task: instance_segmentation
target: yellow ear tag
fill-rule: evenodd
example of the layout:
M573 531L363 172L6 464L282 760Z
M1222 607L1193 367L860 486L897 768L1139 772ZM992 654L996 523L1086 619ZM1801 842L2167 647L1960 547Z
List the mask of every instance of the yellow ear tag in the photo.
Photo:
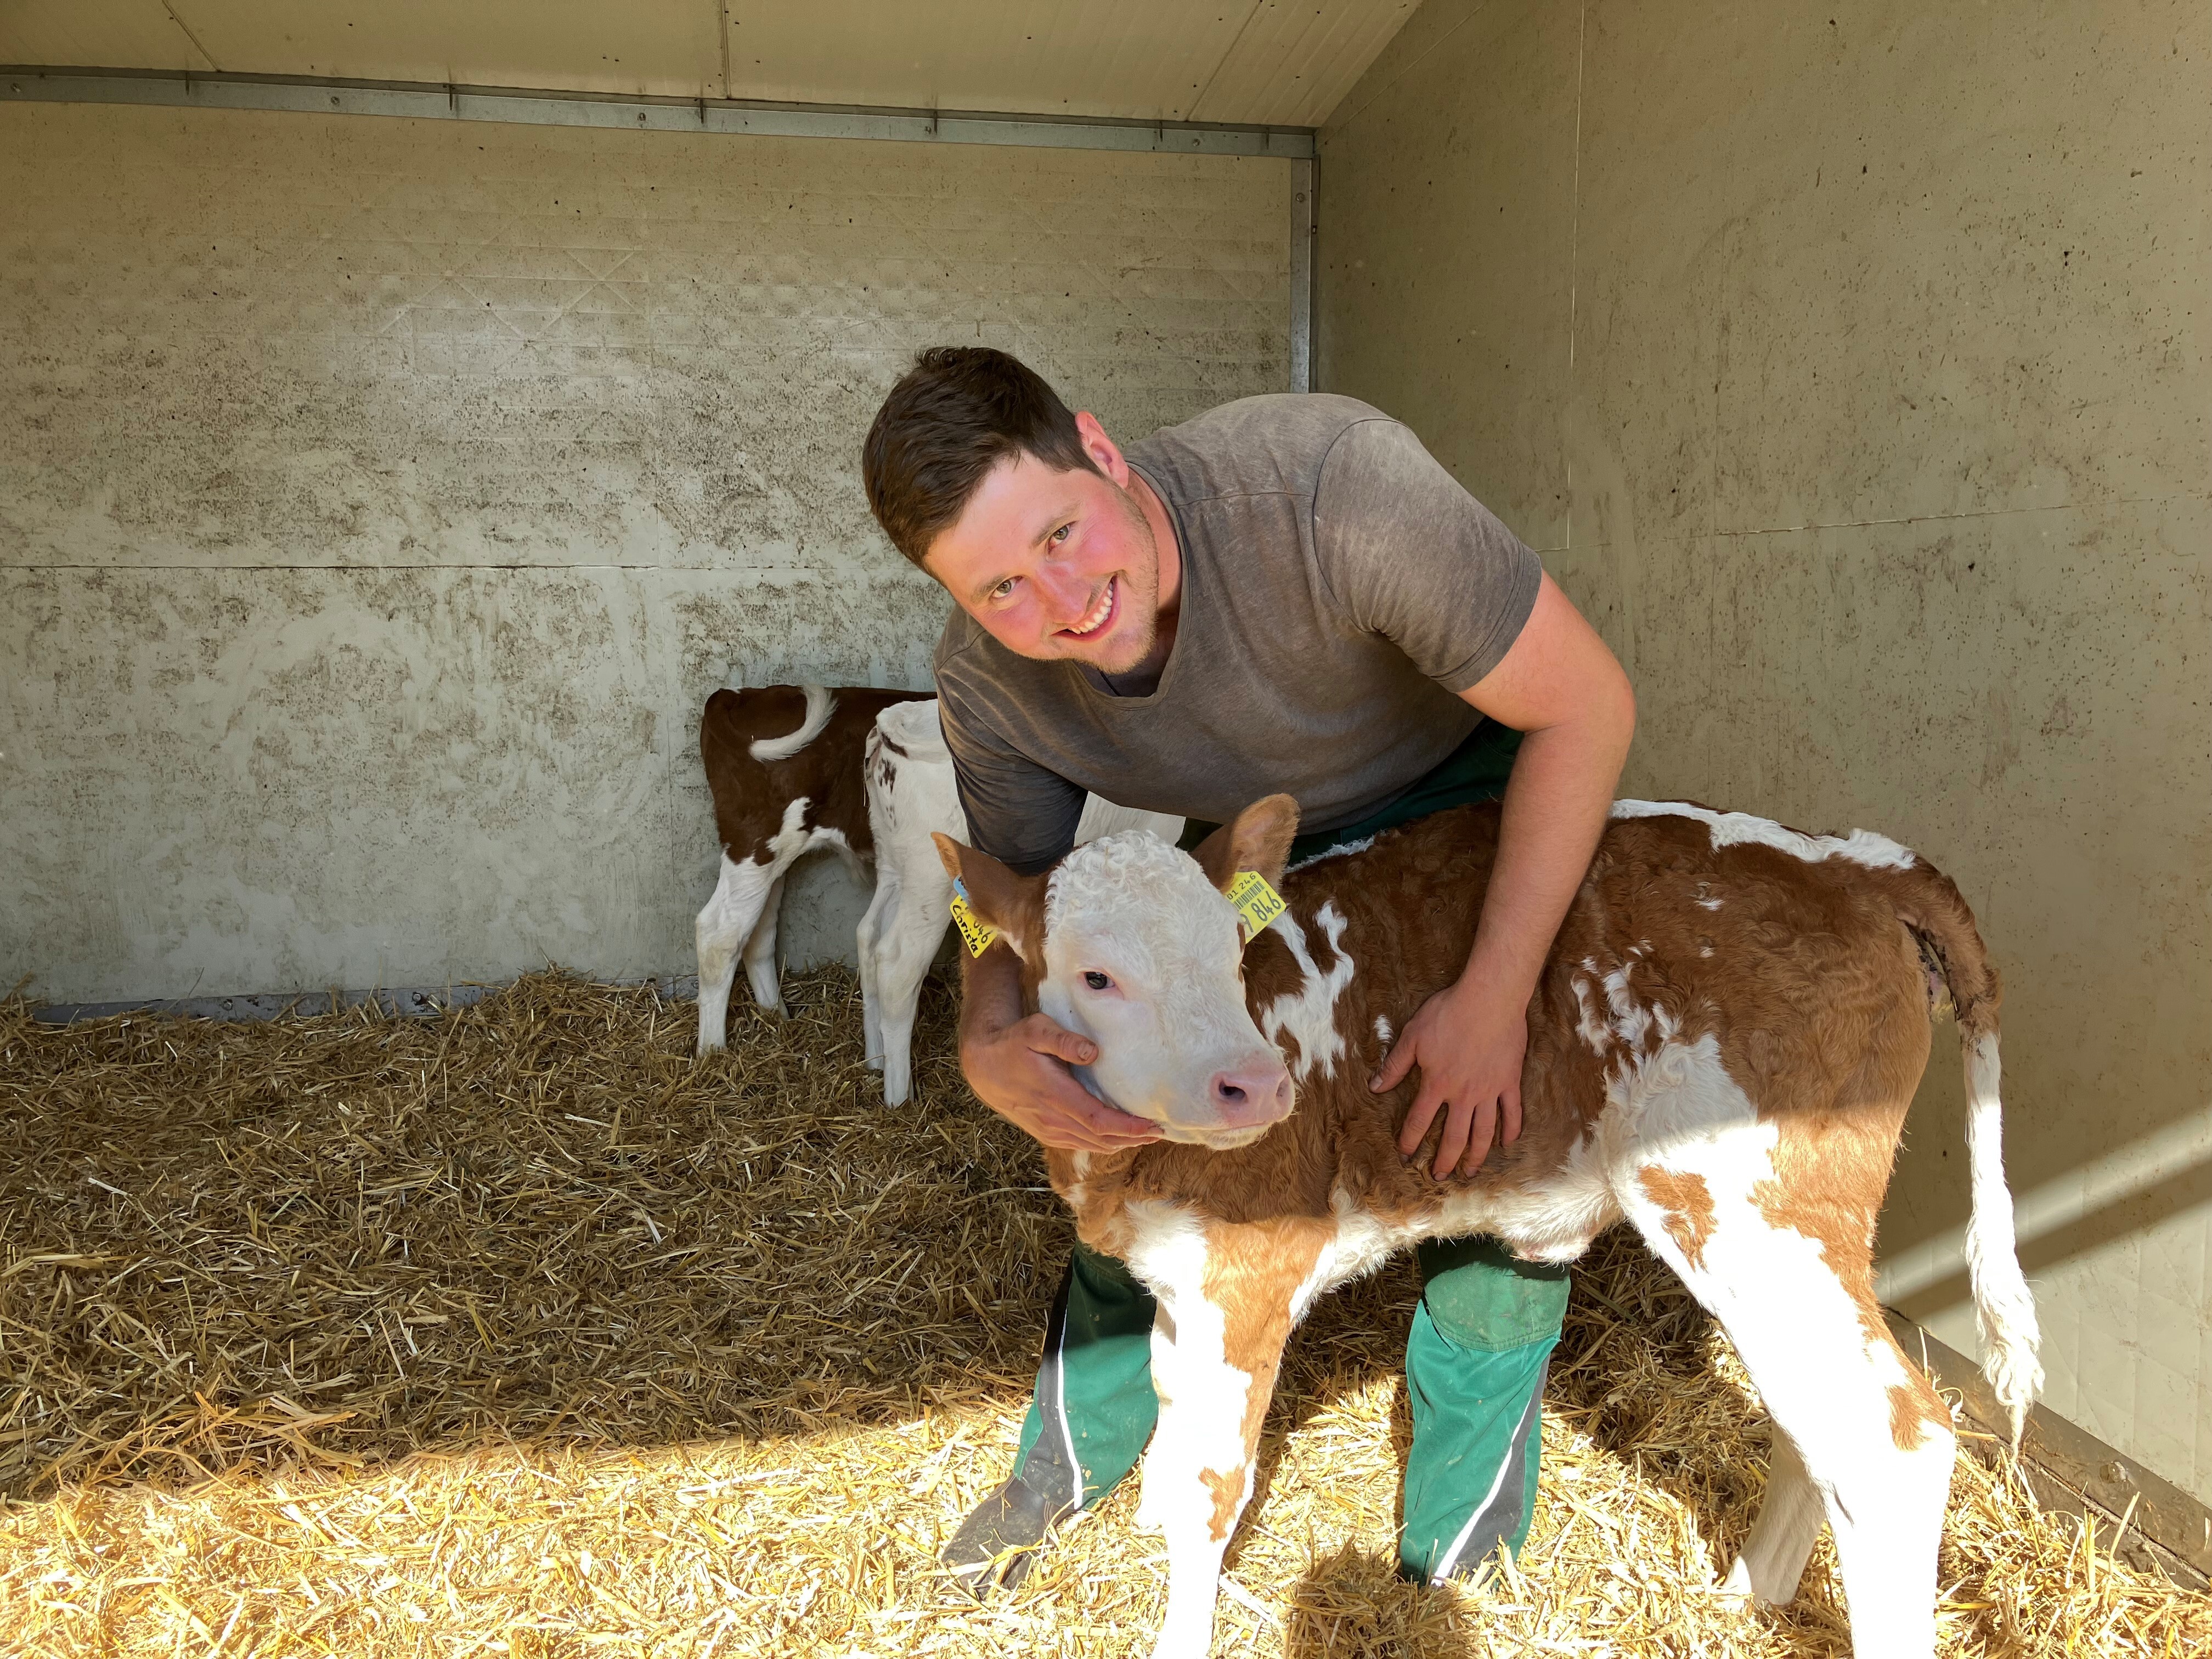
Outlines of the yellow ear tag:
M952 919L970 955L980 957L998 938L998 933L975 915L969 905L963 884L955 879L955 892L949 907Z
M1225 894L1243 921L1247 945L1285 911L1285 903L1261 874L1251 870L1237 872Z

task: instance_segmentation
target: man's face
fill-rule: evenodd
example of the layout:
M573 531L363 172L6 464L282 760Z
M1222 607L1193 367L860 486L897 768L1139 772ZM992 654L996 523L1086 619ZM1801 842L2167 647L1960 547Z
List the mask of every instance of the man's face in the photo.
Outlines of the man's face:
M955 523L933 539L923 566L992 636L1016 654L1038 660L1072 659L1109 674L1127 672L1146 659L1155 641L1159 599L1159 562L1156 539L1139 505L1129 495L1127 466L1091 416L1079 416L1089 451L1109 474L1055 471L1030 455L1018 454L994 466Z

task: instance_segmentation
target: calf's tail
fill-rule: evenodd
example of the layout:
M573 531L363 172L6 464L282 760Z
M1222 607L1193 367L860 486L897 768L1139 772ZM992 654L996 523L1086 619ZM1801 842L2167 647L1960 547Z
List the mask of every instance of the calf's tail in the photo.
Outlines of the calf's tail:
M2014 1446L2044 1381L2039 1358L2039 1335L2033 1299L2018 1261L2013 1200L2003 1172L1998 1020L2001 987L1971 912L1953 883L1923 862L1892 878L1899 918L1920 945L1940 1001L1948 1000L1957 1018L1964 1062L1971 1209L1965 1243L1983 1353L1982 1369L2009 1419Z
M801 725L784 735L758 738L750 743L749 752L754 760L763 763L787 759L810 744L828 723L836 701L828 688L808 683L801 687L806 702Z

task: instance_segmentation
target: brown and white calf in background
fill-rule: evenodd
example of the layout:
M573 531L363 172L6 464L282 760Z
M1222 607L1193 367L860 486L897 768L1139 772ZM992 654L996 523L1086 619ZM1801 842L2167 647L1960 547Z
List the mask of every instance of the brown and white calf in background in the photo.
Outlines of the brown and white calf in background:
M884 709L927 694L805 684L717 690L707 699L700 729L701 754L715 811L721 854L719 884L695 921L698 974L699 1054L725 1048L728 1002L741 955L756 1002L767 1012L782 1014L776 947L782 884L792 866L816 848L833 848L860 872L874 856L861 769L865 742Z
M1989 1376L2018 1425L2040 1384L2033 1304L2018 1265L2001 1159L1996 976L1957 889L1911 852L1880 836L1811 836L1748 816L1677 804L1619 803L1529 1005L1522 1133L1468 1179L1439 1185L1394 1144L1413 1086L1378 1097L1366 1085L1395 1033L1465 964L1497 844L1497 806L1458 807L1280 874L1297 809L1284 795L1252 806L1190 856L1144 834L1103 838L1032 879L947 841L939 849L980 914L1018 950L1029 1003L1099 1044L1085 1083L1106 1100L1165 1126L1167 1142L1118 1154L1049 1153L1050 1175L1087 1243L1122 1258L1159 1299L1152 1360L1162 1413L1145 1465L1139 1520L1167 1533L1170 1596L1157 1654L1195 1659L1207 1650L1223 1552L1250 1493L1256 1444L1286 1336L1317 1296L1422 1238L1493 1233L1526 1259L1566 1262L1626 1218L1727 1329L1776 1423L1768 1493L1726 1587L1769 1603L1790 1601L1822 1522L1833 1528L1857 1654L1922 1656L1933 1651L1936 1555L1955 1442L1948 1410L1890 1336L1871 1289L1873 1232L1906 1109L1928 1058L1931 1006L1955 1008L1966 1059L1972 1213L1967 1248ZM1277 878L1288 910L1246 946L1224 889L1240 869ZM1254 1086L1258 1066L1286 1069L1296 1092Z
M804 685L718 690L707 701L700 743L722 846L720 881L694 926L699 976L697 1053L703 1055L725 1047L728 1002L741 955L757 1003L768 1012L782 1013L776 951L782 884L791 867L811 852L825 848L842 854L856 871L875 865L875 893L856 933L868 1063L884 1073L886 1103L902 1104L911 1088L910 1040L923 980L948 927L951 890L930 837L939 832L964 842L967 831L933 696L910 692ZM1122 829L1146 828L1173 843L1182 832L1182 818L1124 809L1088 796L1077 833L1079 842Z

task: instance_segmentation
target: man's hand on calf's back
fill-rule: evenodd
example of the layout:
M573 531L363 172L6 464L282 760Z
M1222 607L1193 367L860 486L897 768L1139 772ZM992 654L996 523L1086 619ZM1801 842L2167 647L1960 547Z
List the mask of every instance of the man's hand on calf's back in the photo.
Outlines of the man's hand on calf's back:
M962 1067L974 1092L988 1106L1048 1147L1071 1151L1111 1152L1158 1140L1161 1133L1154 1124L1103 1104L1083 1088L1068 1068L1096 1060L1096 1043L1057 1024L1042 1014L1032 1014L1003 1028L963 1031L961 1049Z
M1486 1160L1494 1139L1500 1147L1518 1139L1522 1125L1520 1082L1527 1044L1526 998L1497 994L1469 977L1431 996L1407 1024L1368 1086L1377 1093L1395 1089L1418 1068L1419 1086L1401 1127L1398 1148L1409 1161L1419 1150L1441 1109L1446 1121L1430 1172L1436 1180L1472 1176Z

